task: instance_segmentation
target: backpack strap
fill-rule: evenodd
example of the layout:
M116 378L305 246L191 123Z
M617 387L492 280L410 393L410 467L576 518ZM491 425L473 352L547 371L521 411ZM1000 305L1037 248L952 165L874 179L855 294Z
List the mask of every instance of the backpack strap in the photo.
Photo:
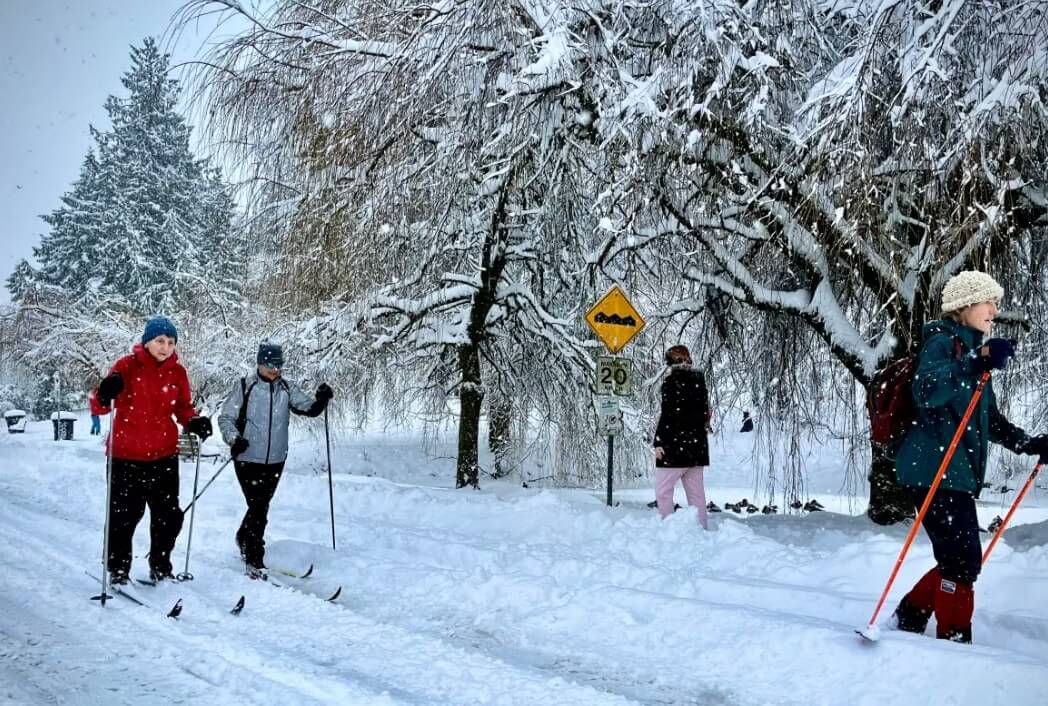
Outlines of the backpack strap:
M940 330L930 337L922 342L920 347L915 355L918 359L923 352L925 347L938 335L948 335L952 339L953 345L953 350L954 358L959 360L965 356L969 350L964 342L959 336L944 330Z
M257 381L252 383L251 387L247 387L246 381L246 377L242 377L241 382L242 402L238 414L236 422L236 428L241 437L244 433L246 428L248 400L251 391L257 383Z

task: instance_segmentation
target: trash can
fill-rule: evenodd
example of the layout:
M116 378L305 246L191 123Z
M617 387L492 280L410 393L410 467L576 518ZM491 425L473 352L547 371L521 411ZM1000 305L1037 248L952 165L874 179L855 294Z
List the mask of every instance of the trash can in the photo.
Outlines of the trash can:
M24 433L27 420L27 413L22 410L10 410L4 413L4 417L7 425L8 433L15 434Z
M76 419L76 415L70 412L56 412L51 415L54 433L54 441L65 440L73 440L73 433L74 423Z

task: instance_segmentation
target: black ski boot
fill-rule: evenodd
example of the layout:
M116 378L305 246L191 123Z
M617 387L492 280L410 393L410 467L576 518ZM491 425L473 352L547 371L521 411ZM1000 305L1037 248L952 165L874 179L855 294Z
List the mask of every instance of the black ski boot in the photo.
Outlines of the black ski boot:
M894 627L898 630L920 634L924 633L930 618L932 614L931 610L922 609L916 606L905 597L900 602L893 614L895 623Z
M246 564L246 575L253 580L268 580L268 569L264 566L254 566L250 564Z

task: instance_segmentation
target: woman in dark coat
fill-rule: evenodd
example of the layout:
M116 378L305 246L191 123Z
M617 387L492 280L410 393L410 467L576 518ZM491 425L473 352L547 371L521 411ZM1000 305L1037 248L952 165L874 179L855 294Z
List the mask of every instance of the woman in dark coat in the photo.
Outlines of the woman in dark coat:
M702 472L709 463L707 431L711 415L706 384L703 374L693 368L689 350L682 344L670 348L666 353L666 360L671 372L663 383L661 391L661 411L654 441L656 461L656 502L659 513L664 518L674 511L674 489L678 479L683 484L688 504L697 508L699 522L704 529L708 529L708 522Z

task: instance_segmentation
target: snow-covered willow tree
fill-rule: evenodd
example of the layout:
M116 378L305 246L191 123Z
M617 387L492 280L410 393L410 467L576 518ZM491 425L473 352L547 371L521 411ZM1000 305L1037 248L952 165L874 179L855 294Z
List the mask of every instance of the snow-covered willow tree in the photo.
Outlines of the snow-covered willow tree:
M375 366L375 352L396 357L411 379L439 383L426 389L460 392L464 421L479 415L486 354L542 362L552 375L519 376L558 391L582 367L569 328L594 272L621 279L665 317L651 345L669 333L704 340L693 328L700 321L723 345L742 338L724 364L760 371L777 413L817 425L820 395L791 404L809 384L820 385L856 418L862 389L882 362L914 349L922 322L935 316L941 284L963 267L985 267L1026 298L1014 304L1043 313L1041 267L1045 257L1045 4L778 1L741 4L724 0L623 2L619 0L418 3L335 0L313 4L277 2L266 15L251 15L239 2L202 0L189 5L188 14L216 9L249 16L253 30L219 47L202 77L207 108L250 161L259 185L253 222L274 226L284 299L306 290L321 316L325 351ZM890 460L877 457L872 465L871 518L889 522L909 513L908 504L895 493ZM469 482L475 462L473 422L464 422L459 481ZM829 384L819 371L830 358L839 374Z
M1010 284L1016 295L1004 319L1021 320L1029 292L1044 290L1040 267L1030 268L1030 256L1043 263L1046 200L1048 37L1045 3L947 2L803 2L723 2L616 4L601 21L601 34L632 81L605 80L609 92L597 109L600 133L623 153L638 155L620 173L617 190L603 204L614 223L605 258L640 250L666 257L689 250L695 253L683 276L758 311L798 319L838 361L842 385L868 385L876 369L888 359L914 350L922 323L938 315L939 292L948 278L965 267L983 267ZM888 523L909 513L908 502L895 491L891 460L876 457L872 465L870 517ZM803 337L767 343L808 347L813 341ZM651 67L642 78L636 74L637 65Z
M253 178L252 224L269 232L268 247L280 276L269 298L316 306L319 315L304 328L332 368L353 372L344 379L386 385L390 402L406 407L424 400L444 411L450 395L458 395L457 486L477 486L480 420L486 395L498 448L505 432L536 419L556 420L565 450L595 447L579 435L591 436L590 354L581 340L583 307L608 283L589 276L586 256L596 228L591 206L598 198L607 164L593 129L589 93L577 91L562 66L576 61L572 34L549 29L585 16L563 7L475 0L430 6L404 1L336 0L314 4L276 2L265 14L252 14L238 2L203 0L186 6L186 19L216 9L249 17L251 30L219 46L208 58L199 83L206 111Z
M108 129L92 129L94 145L85 158L77 182L61 197L62 205L43 218L49 228L33 251L37 266L22 261L7 282L18 309L19 353L30 366L60 366L73 378L90 385L128 345L146 317L162 311L183 324L209 322L205 329L230 331L228 321L234 317L245 272L245 248L233 223L234 211L231 193L209 161L192 155L189 127L176 109L181 88L168 74L170 58L159 50L155 40L147 37L141 46L131 49L131 69L121 78L128 95L108 97L105 107L111 123Z

